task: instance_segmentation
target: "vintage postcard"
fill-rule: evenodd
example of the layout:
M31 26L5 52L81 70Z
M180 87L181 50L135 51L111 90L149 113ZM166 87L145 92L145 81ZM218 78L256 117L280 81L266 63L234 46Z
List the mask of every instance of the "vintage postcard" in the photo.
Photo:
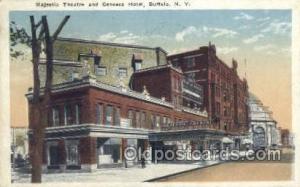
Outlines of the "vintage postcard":
M163 186L204 185L247 185L286 186L297 186L297 166L297 119L299 115L299 31L300 15L297 3L266 0L258 2L254 1L227 2L223 1L201 2L189 0L144 1L138 0L99 1L95 0L79 1L29 1L0 1L1 11L1 75L1 137L0 186L18 186L36 183L64 186L71 185L120 186L159 185Z

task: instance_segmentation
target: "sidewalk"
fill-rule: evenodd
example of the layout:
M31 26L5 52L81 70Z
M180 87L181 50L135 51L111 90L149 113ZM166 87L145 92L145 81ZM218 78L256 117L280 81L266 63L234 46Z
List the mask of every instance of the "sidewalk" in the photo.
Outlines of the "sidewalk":
M92 173L63 173L43 174L43 182L113 182L137 182L150 181L156 178L160 178L164 176L173 175L173 174L182 172L213 165L221 163L218 161L209 161L205 162L201 162L189 164L171 164L173 163L151 164L148 165L143 169L139 167L131 168L118 168L104 169L100 169ZM30 175L26 174L14 173L13 175L16 183L30 183Z

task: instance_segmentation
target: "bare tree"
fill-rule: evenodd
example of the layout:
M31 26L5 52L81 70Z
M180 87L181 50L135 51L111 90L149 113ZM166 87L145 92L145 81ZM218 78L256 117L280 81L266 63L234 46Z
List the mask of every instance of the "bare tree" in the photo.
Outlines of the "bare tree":
M31 147L30 158L32 166L31 175L31 183L41 183L42 179L42 169L43 153L43 149L45 134L45 129L47 126L49 120L48 117L49 106L51 106L51 93L53 74L53 45L59 34L66 23L71 16L66 16L62 21L51 37L50 35L47 17L42 15L42 19L39 22L35 23L34 16L30 16L31 30L31 37L26 33L25 29L21 28L17 28L15 22L11 22L10 25L11 57L16 58L19 56L23 55L23 51L14 50L13 47L19 43L24 44L32 48L32 53L33 75L33 97L31 103L32 108L32 112L30 118L30 127L32 128ZM42 51L42 43L46 44L45 45L46 61L46 76L45 87L43 91L43 97L41 97L41 89L39 71L40 55Z
M41 21L42 27L41 31L44 32L45 49L46 57L46 79L43 98L42 102L38 101L37 105L40 113L38 114L40 125L34 126L35 136L35 142L34 146L35 152L34 157L32 161L32 176L31 180L35 183L41 183L42 163L43 153L43 149L45 134L45 129L49 123L48 115L49 107L51 107L51 92L53 76L53 45L59 34L64 26L68 20L70 16L65 16L65 17L60 24L52 36L50 36L49 28L47 18L46 16L42 16L42 20ZM36 97L39 98L40 91L36 90ZM35 50L32 45L32 50ZM39 72L33 72L38 73ZM42 111L42 116L41 114Z

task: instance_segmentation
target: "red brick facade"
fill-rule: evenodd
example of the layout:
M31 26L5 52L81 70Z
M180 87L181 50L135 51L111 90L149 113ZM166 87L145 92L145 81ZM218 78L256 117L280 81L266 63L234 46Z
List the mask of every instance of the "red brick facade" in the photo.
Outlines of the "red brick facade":
M181 93L182 91L181 84L183 77L182 73L179 72L170 67L165 66L165 67L158 68L153 70L144 70L139 72L135 72L132 77L132 89L139 92L143 92L144 86L145 86L150 95L157 98L162 98L164 97L166 101L171 102L174 104L177 103L180 105L182 102L182 98ZM177 102L174 101L177 100Z
M212 124L215 124L217 128L218 128L230 131L238 131L242 129L247 130L248 111L247 107L248 89L246 80L241 80L237 73L237 62L233 60L231 69L221 60L216 55L216 50L215 46L210 44L209 46L200 47L199 49L178 54L168 56L168 62L179 68L180 67L185 75L194 79L199 84L203 86L204 92L204 103L203 107L208 111L209 118Z

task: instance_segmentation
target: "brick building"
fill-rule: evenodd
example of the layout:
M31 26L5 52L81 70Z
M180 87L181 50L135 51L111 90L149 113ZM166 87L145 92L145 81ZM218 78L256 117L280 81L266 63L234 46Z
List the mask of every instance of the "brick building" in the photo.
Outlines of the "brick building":
M202 108L207 110L210 122L216 126L216 128L226 130L233 132L235 131L246 132L248 128L248 109L247 105L248 91L247 81L245 79L241 80L237 73L237 69L238 65L235 59L232 60L232 68L225 64L222 60L218 58L215 46L209 43L209 45L201 47L198 49L181 53L171 55L167 57L169 63L171 63L176 67L181 68L185 76L195 80L195 82L203 87L204 99L203 105L201 105Z
M168 57L172 64L167 64L167 54L163 49L140 46L72 39L58 39L54 46L54 62L53 83L51 99L51 105L47 109L49 117L45 140L43 164L45 170L58 169L64 171L70 169L80 169L88 171L103 167L127 166L136 163L137 159L131 162L124 160L123 150L128 146L145 149L150 147L154 150L166 146L182 146L188 145L194 148L222 148L222 138L239 135L231 129L236 126L241 127L246 114L240 114L245 111L242 107L248 84L233 77L238 77L235 69L228 68L224 63L218 62L227 72L231 72L231 77L226 83L224 90L228 90L225 101L221 103L223 97L214 95L216 88L216 79L220 80L221 75L217 74L216 65L198 63L198 59L193 61L198 67L188 71L202 72L206 68L200 69L196 68L210 66L209 74L215 73L215 78L207 78L207 84L201 83L200 78L190 77L185 66L179 67L174 61L173 56ZM215 104L219 102L222 107L232 110L233 114L225 114L218 118ZM202 53L210 51L213 46L200 48L200 52L186 52L187 56L202 57ZM29 120L32 121L34 117L31 109L32 89L27 95L29 106ZM45 75L45 62L41 60L40 76ZM211 84L215 90L205 88ZM29 150L34 145L29 142ZM41 79L41 86L46 81ZM203 76L200 72L197 76ZM223 78L221 83L227 79ZM233 103L232 98L236 98Z
M132 76L131 88L137 91L142 92L145 87L150 95L158 98L162 98L171 103L178 108L185 107L191 108L200 111L203 103L203 91L201 86L193 81L184 76L181 70L175 68L170 64L166 65L160 66L155 67L142 69L135 72Z

